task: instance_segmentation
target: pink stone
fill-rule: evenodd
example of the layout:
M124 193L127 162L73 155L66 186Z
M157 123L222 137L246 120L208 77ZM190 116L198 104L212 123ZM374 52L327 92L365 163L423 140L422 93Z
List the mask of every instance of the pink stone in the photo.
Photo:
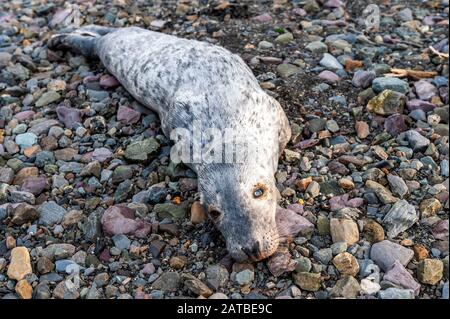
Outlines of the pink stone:
M363 198L352 198L346 203L347 207L357 208L362 206L364 203L364 202Z
M147 265L146 263L141 271L143 274L150 275L154 273L156 269L155 268L154 264L152 263L147 263Z
M112 152L108 149L104 147L100 147L102 148L95 149L93 153L92 154L92 160L101 162L101 163L106 161L112 158Z
M123 234L129 234L134 235L141 238L149 234L151 230L151 225L141 220L136 220L126 217L120 212L124 210L118 206L112 206L105 211L101 218L101 221L104 232L110 235Z
M415 110L416 109L420 109L424 111L425 112L433 111L436 107L437 106L429 102L420 100L418 99L413 99L408 101L407 102L407 108L411 111Z
M415 293L416 297L419 294L421 285L413 279L413 277L397 259L394 264L390 270L384 275L383 279L390 282L400 286L406 289L412 289Z
M288 251L279 252L277 251L270 257L267 263L267 265L269 269L272 274L273 275L277 277L285 273L286 272L290 272L294 271L296 266L296 262L292 260L292 257Z
M138 227L137 222L132 219L126 218L120 213L120 209L116 206L112 206L106 210L102 216L101 221L104 231L110 235L121 234L129 234L134 232Z
M330 71L326 70L324 70L317 76L321 79L332 82L338 82L340 79L338 75Z
M106 263L110 261L108 260L112 257L111 256L108 249L106 248L100 253L99 258L101 262Z
M288 208L286 209L291 210L298 214L303 215L304 211L304 209L303 205L302 205L295 203L296 204L291 204L286 207Z
M56 108L56 112L60 121L64 123L64 124L67 128L72 129L76 123L80 123L81 121L81 115L80 110L63 106L59 106Z
M290 186L294 185L295 181L296 182L298 175L298 173L294 172L290 178L285 181L285 185Z
M433 16L427 16L423 18L422 22L426 25L430 26L435 24L435 17Z
M26 110L28 111L23 111L16 114L13 116L20 122L22 122L31 119L35 114L35 112L31 110Z
M352 84L356 87L360 88L365 88L369 87L372 83L376 76L375 72L371 71L357 70L359 71L356 71L352 79Z
M337 20L320 20L321 24L326 25L324 26L329 26L344 27L348 25L348 24L344 19L341 19Z
M331 198L330 198L329 202L331 211L337 211L348 206L345 205L347 204L349 195L347 194L346 194L339 196L335 196Z
M384 126L385 130L391 135L395 137L402 132L406 131L408 129L407 118L405 115L401 114L394 114L385 119Z
M304 236L310 233L314 229L314 225L302 216L291 210L278 207L276 213L276 221L278 232L280 236L281 240L287 240L290 238L294 237L298 234Z
M414 86L417 94L421 100L427 100L432 99L430 98L436 95L437 95L437 90L435 86L425 80L421 80L419 81L414 83Z
M293 147L297 148L304 149L312 147L318 144L319 143L319 139L307 139L309 140L304 140L300 142Z
M83 163L88 163L92 161L93 155L94 152L88 152L84 154L83 154L80 160Z
M117 118L121 123L126 125L133 124L138 122L140 117L140 113L131 108L121 105L118 110L117 114Z
M144 238L151 232L152 228L151 224L141 220L137 220L137 228L134 232L134 235L139 238Z
M324 5L325 7L332 8L340 8L338 7L342 6L342 2L339 0L328 0Z
M83 84L85 84L93 82L97 82L99 80L99 76L97 75L90 75L83 78Z
M106 75L101 76L99 82L100 86L106 89L110 89L118 87L120 84L117 79L113 76L108 74L104 74Z
M293 14L303 17L307 15L307 12L302 8L295 8L292 10Z
M135 217L134 211L130 208L129 208L123 204L119 204L115 206L120 210L120 212L123 216L127 218L134 219Z
M261 23L265 23L272 22L272 18L270 14L268 13L263 13L263 14L256 16L252 19L254 20Z
M384 43L392 44L396 44L402 41L398 38L394 38L390 35L386 35L382 37L384 38L383 39Z
M26 178L21 186L21 190L24 191L29 192L35 195L38 195L42 193L47 187L48 186L47 181L45 177L39 177L31 176Z
M433 235L436 239L443 240L448 240L449 234L449 220L447 219L439 222L435 225L432 231Z
M407 186L410 193L411 193L420 188L420 183L416 181L413 180L409 181L411 180L406 180L405 182Z
M349 194L343 194L343 195L331 197L329 201L331 211L338 211L343 208L349 207L353 208L357 208L363 205L364 201L362 198L353 198L349 200Z

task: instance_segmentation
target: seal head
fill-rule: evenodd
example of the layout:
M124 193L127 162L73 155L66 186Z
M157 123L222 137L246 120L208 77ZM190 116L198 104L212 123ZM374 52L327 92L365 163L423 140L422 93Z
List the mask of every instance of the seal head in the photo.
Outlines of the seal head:
M210 217L224 236L229 254L237 261L251 260L256 261L266 258L274 253L279 243L279 237L275 220L277 200L277 194L275 182L273 175L268 174L269 170L257 165L241 164L213 164L199 172L199 188L202 198L202 202L208 210Z

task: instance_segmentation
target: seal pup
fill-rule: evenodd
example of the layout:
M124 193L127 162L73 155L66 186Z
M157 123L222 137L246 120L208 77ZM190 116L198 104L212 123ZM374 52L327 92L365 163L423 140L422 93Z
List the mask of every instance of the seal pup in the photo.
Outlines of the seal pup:
M182 161L197 173L201 203L206 207L211 218L224 237L230 255L237 261L251 260L256 261L266 258L275 252L280 240L275 219L278 193L274 177L279 157L290 138L291 132L287 117L279 103L262 89L252 72L240 57L221 47L204 42L185 39L136 27L121 28L117 29L91 25L67 34L58 34L49 39L48 46L55 49L69 49L91 58L98 57L107 69L135 99L158 114L161 121L161 128L166 136L177 141L171 152L171 160L184 149L188 153L193 150L195 145L210 147L216 155L224 155L227 149L216 151L218 146L223 146L226 139L215 138L219 134L222 138L227 130L238 134L239 138L229 139L235 148L220 160L180 156ZM178 130L186 133L193 138L183 140L181 134L172 134ZM209 130L217 134L203 135Z

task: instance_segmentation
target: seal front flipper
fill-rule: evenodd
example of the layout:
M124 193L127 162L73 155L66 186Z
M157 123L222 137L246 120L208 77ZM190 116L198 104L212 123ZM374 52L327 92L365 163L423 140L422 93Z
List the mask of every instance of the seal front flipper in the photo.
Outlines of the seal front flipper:
M73 32L64 34L58 34L51 37L48 42L48 47L52 49L67 49L90 58L98 57L97 53L95 48L97 40L102 36L107 34L115 30L114 28L111 28L93 25L88 25L77 30Z

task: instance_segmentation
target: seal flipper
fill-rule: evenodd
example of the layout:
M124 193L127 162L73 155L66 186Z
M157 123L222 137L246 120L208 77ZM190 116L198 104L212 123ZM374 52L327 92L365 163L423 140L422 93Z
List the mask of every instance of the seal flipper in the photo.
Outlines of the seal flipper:
M73 32L65 34L58 34L51 37L48 42L48 47L52 49L67 49L85 56L91 58L97 57L97 53L95 47L97 41L100 37L109 33L115 30L114 28L111 28L93 25L88 25L77 30Z

